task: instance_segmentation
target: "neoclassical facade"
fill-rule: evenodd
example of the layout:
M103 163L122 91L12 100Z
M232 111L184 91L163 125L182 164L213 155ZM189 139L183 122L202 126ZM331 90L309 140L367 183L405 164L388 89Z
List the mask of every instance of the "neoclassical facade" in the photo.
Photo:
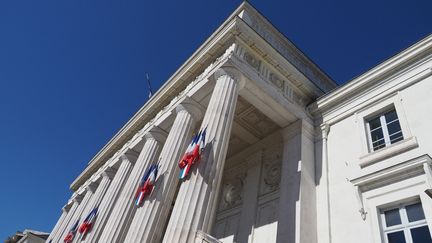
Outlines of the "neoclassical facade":
M99 209L88 234L76 233L71 242L185 243L200 242L254 242L343 243L386 242L431 243L432 215L432 132L430 128L432 123L432 35L426 38L339 88L334 82L249 4L245 1L96 155L71 185L73 193L46 242L62 242L76 223L81 223L94 208ZM206 130L204 148L185 179L179 180L179 164L195 133ZM136 193L148 168L158 161L159 169L153 188L140 205L136 206Z

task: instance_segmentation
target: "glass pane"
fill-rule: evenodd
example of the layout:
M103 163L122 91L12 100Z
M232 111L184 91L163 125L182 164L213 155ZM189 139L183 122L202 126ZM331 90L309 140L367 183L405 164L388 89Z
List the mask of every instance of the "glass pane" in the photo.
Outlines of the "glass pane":
M411 234L413 242L414 243L432 243L432 241L431 236L429 231L428 226L424 226L420 227L411 229Z
M388 243L406 243L404 233L403 231L397 231L399 232L395 232L387 234Z
M386 122L389 123L394 120L398 119L397 114L395 110L394 110L387 112L385 115Z
M380 139L383 139L383 133L382 129L378 129L376 130L371 132L371 136L372 142L374 142Z
M369 126L371 131L379 127L381 127L380 118L381 117L376 117L378 118L375 118L369 121Z
M382 148L385 147L385 143L384 139L382 139L378 141L373 143L373 149L374 151Z
M387 128L390 135L401 131L401 128L398 120L387 124Z
M385 216L386 226L388 227L396 225L401 224L401 220L399 212L399 211L398 207L397 209L389 210L384 212Z
M409 205L405 207L408 217L409 222L412 222L425 219L425 216L422 207L421 203L417 203L415 204Z
M403 140L402 132L399 132L395 133L391 135L390 134L390 138L391 144L395 143L399 141Z

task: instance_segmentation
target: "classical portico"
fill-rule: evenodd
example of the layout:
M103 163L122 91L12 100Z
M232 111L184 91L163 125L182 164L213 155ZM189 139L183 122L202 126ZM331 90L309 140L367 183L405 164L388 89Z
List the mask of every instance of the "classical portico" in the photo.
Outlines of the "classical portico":
M76 242L130 242L316 242L316 234L314 230L306 232L304 225L316 229L314 143L315 126L306 108L307 104L334 87L334 83L283 36L263 17L247 3L243 3L228 19L160 89L92 160L87 167L71 185L75 198L64 210L50 237L55 242L61 242L75 218L82 217L98 205L100 210L92 231L85 237L76 236ZM189 176L183 181L178 180L179 170L178 163L190 141L193 134L205 128L207 132L205 148L200 161L193 167ZM160 161L160 168L154 190L138 208L134 203L134 196L140 181L149 165ZM78 201L78 195L85 198Z

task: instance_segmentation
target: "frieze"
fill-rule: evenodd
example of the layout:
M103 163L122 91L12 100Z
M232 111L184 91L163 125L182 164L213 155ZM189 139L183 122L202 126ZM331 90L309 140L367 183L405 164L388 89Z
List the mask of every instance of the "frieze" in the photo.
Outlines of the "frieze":
M282 93L284 97L293 102L301 106L305 106L308 100L299 93L301 92L296 91L290 81L284 79L279 75L272 71L264 65L265 64L251 53L247 51L242 47L239 47L236 53L242 59L250 66L265 80L270 83Z
M244 182L246 175L244 172L242 172L230 178L225 180L223 184L221 200L219 204L219 210L221 211L233 208L242 204L243 192L244 186Z

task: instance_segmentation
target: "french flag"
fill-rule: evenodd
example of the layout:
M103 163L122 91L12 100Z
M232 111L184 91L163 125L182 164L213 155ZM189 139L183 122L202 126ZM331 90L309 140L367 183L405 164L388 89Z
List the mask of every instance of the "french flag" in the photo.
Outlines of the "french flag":
M157 177L159 164L152 164L144 175L138 187L135 197L135 205L138 206L142 205L142 203L145 197L146 196L151 193L154 187L155 182Z
M68 233L64 239L64 243L72 243L73 240L78 229L79 222L79 218L74 225L73 225Z
M79 229L79 233L83 234L84 235L88 233L91 229L97 214L98 208L96 207L91 211L85 219L83 223L80 225Z
M193 164L195 164L200 158L205 146L206 128L205 129L201 131L196 135L193 138L184 155L179 163L180 171L180 179L183 179L187 177Z

